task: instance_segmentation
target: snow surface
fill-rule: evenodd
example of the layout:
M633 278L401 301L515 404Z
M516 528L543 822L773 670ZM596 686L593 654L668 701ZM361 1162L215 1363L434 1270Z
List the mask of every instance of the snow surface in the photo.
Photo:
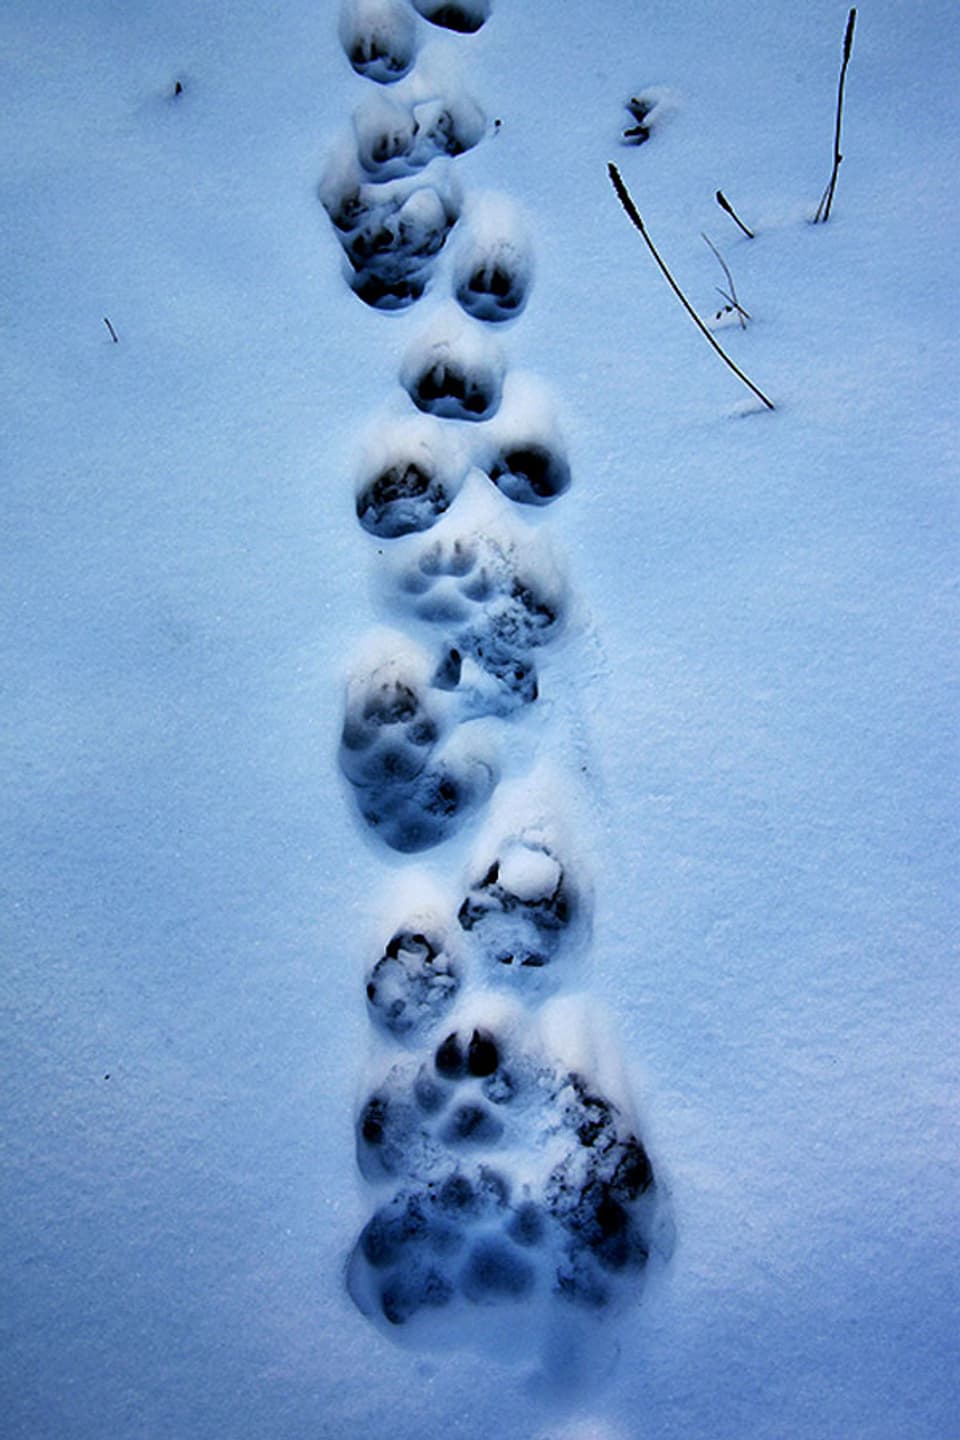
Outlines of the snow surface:
M19 1437L501 1437L505 1440L802 1437L933 1440L957 1434L956 855L956 8L940 1L867 0L858 10L836 204L828 226L807 224L828 176L844 5L496 3L476 34L449 34L414 15L412 69L382 92L349 65L339 35L375 9L407 46L412 6L380 0L318 5L130 7L13 0L2 8L5 263L0 289L4 396L4 1058L3 1430ZM354 1123L380 1042L368 1022L363 980L394 923L456 906L476 862L511 826L555 824L590 895L590 946L543 1015L547 1038L633 1106L671 1209L676 1249L622 1314L517 1340L525 1311L507 1308L482 1343L397 1343L357 1310L344 1285L347 1258L373 1206L354 1154ZM523 313L476 342L506 356L502 411L469 427L464 467L523 416L515 377L529 375L536 435L569 456L571 487L551 505L504 508L505 521L558 549L570 595L564 632L536 653L541 697L516 715L459 725L499 756L494 797L438 849L411 858L391 852L363 824L338 758L346 683L385 625L414 634L388 602L391 548L356 523L356 483L365 451L417 416L398 377L449 307L473 198L488 195L493 218L521 213L532 288ZM352 291L318 188L345 136L365 135L376 94L402 109L442 95L489 117L485 137L464 154L431 162L460 221L409 309L371 310ZM713 314L720 272L701 231L725 254L752 324L722 330L732 354L778 404L763 414L684 317L611 194L611 159L700 314ZM637 92L669 98L667 121L636 149L619 143ZM475 468L451 506L450 525L498 497ZM757 232L749 242L712 201L719 186Z

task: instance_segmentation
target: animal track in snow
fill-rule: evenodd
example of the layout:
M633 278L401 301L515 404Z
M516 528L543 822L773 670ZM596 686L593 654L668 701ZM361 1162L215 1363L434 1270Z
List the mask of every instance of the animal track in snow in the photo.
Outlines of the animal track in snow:
M486 120L480 108L466 94L450 97L438 96L416 103L405 103L392 95L380 94L369 99L353 114L357 159L362 169L372 180L381 181L410 176L423 169L438 156L455 157L474 147L484 135Z
M489 17L491 10L491 0L412 0L416 10L426 19L435 25L461 33L476 33Z
M445 951L445 935L428 926L422 928L401 928L390 939L383 955L372 968L365 983L370 1020L396 1038L417 1036L424 1030L438 1023L456 999L460 986L459 966Z
M488 335L448 309L440 315L427 332L410 347L401 368L400 381L419 410L441 417L475 422L488 419L497 412L501 397L505 367L501 352Z
M453 515L444 520L429 541L405 547L392 568L392 586L397 599L416 618L445 633L444 658L434 675L433 686L458 693L462 713L507 715L538 697L538 679L532 652L550 642L562 628L565 612L564 586L549 547L542 536L518 537L495 515L488 517L484 506L475 505L469 525L458 526Z
M435 257L440 253L460 211L455 189L443 172L435 174L431 183L413 178L377 183L365 180L353 153L341 151L333 156L320 186L320 198L332 222L349 266L349 285L359 297L374 308L400 309L421 297L429 281Z
M582 902L578 890L552 847L539 834L519 834L506 837L476 875L457 913L458 924L481 951L488 967L513 971L538 970L551 965L582 927Z
M362 300L378 309L398 309L415 302L427 288L435 261L459 215L459 197L449 169L449 160L474 147L482 137L487 123L480 107L457 86L430 83L429 78L411 77L410 82L388 93L370 95L354 112L352 133L332 148L319 189L320 197L338 237L350 269L349 284Z
M410 70L416 55L416 22L402 0L343 0L339 26L340 41L353 69L359 74L380 84L391 84L399 80Z
M591 929L588 889L548 819L529 820L506 801L495 829L487 832L457 900L426 911L408 906L365 975L367 1012L382 1057L356 1118L356 1162L379 1199L348 1260L347 1287L360 1309L385 1326L432 1332L437 1344L474 1336L482 1314L525 1306L520 1338L553 1328L557 1305L594 1312L635 1295L661 1223L658 1187L610 1046L592 1039L583 1002L566 993ZM444 843L488 800L501 778L483 717L509 717L539 698L534 654L562 630L568 597L538 516L521 518L506 504L545 507L570 487L570 467L549 399L536 379L508 370L489 328L520 316L532 289L533 255L526 224L509 199L495 193L469 202L453 253L450 301L405 355L398 378L419 413L386 424L368 445L354 489L359 524L381 541L387 602L432 639L440 634L439 661L400 634L379 634L356 663L347 687L339 760L364 820L389 848L409 855ZM355 71L391 91L369 92L327 168L319 193L344 253L351 289L374 309L401 309L423 296L462 209L452 161L483 138L486 117L463 90L432 82L416 59L418 22L400 0L343 0L339 37ZM490 0L412 0L414 10L435 25L470 35L490 17ZM637 124L657 117L641 96Z
M390 539L429 529L447 510L463 484L465 464L437 421L427 417L418 417L382 426L367 447L356 488L356 514L363 528L381 538Z
M431 848L455 832L471 812L487 799L497 779L492 757L472 751L461 733L440 746L444 727L440 709L431 699L424 657L402 639L386 641L384 656L368 667L362 665L349 684L340 747L340 767L356 791L361 815L390 848L406 854Z
M471 202L454 268L453 285L456 298L461 307L475 319L496 323L516 318L525 306L533 278L533 255L526 229L517 209L504 195L487 195Z
M501 406L495 419L484 431L472 453L473 463L484 471L500 491L518 505L547 506L570 487L571 480L570 466L550 399L541 384L532 376L510 372L505 381Z
M606 1093L600 1079L570 1065L535 1017L480 991L459 1008L457 1025L438 1018L428 1052L393 1063L362 1105L357 1123L358 1163L367 1180L390 1191L360 1234L348 1268L348 1288L362 1310L398 1326L439 1307L458 1309L514 1303L522 1299L564 1300L589 1309L604 1308L636 1284L650 1254L656 1209L653 1169L627 1108Z

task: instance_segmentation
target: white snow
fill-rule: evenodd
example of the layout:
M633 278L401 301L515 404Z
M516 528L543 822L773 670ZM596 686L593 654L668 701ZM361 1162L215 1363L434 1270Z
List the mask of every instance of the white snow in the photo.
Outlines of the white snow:
M325 1436L523 1440L946 1440L957 1419L957 636L956 7L939 0L861 4L847 84L842 167L830 223L808 223L829 173L845 5L497 4L474 35L440 29L403 0L235 7L9 0L2 11L5 264L0 290L4 474L3 952L5 1241L2 1252L4 1433L19 1440ZM386 1041L368 1024L364 980L397 925L445 923L505 838L542 833L586 899L554 999L506 974L458 1001L450 1026L496 1025L533 1050L591 1070L640 1128L669 1203L643 1295L608 1317L558 1321L555 1305L476 1308L485 1323L398 1340L360 1314L344 1285L348 1256L378 1201L355 1163L356 1109L388 1066ZM503 523L520 552L556 550L567 624L535 654L540 698L512 715L466 719L455 692L430 691L440 733L432 758L465 773L476 802L458 830L426 854L394 853L367 827L339 758L347 683L401 657L427 686L442 645L391 596L392 575L434 537L373 535L356 521L356 489L408 447L449 479L452 503L434 538ZM426 291L412 306L375 310L352 292L331 210L361 183L374 214L429 248L463 215L416 277ZM481 233L480 196L520 221L532 285L520 318L496 327L465 318L450 299ZM373 102L416 118L461 105L479 143L380 184L354 157ZM766 414L694 331L616 201L605 170L615 160L657 245L702 317L715 313L720 271L700 232L724 254L751 322L716 335L778 407ZM418 414L401 384L437 354L492 376L495 414L468 422ZM570 460L571 486L546 506L512 504L482 473L496 446L539 442ZM639 148L620 144L630 96L657 95L668 117ZM749 241L713 201L720 187L757 235ZM508 875L526 893L541 883L530 857Z

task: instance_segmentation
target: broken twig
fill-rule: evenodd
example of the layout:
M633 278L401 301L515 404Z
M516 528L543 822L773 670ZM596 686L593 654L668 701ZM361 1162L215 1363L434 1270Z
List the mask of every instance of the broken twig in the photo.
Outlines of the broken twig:
M106 326L114 343L118 343L118 336L111 322L107 317L103 317Z
M736 312L742 329L746 328L745 322L751 317L740 304L736 294L735 286L732 275L725 261L717 248L705 233L701 232L702 238L715 256L724 271L730 290L729 294L718 287L718 292L728 303L729 307Z

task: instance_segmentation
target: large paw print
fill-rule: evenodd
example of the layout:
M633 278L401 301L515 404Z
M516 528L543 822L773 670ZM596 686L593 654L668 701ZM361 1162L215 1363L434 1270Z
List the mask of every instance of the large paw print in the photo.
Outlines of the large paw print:
M381 425L368 443L356 488L356 514L364 529L380 538L391 539L428 529L447 511L463 482L465 463L456 446L450 443L439 425L431 419L417 417L409 421Z
M440 713L430 701L422 657L407 654L406 658L391 658L356 676L349 685L340 749L341 769L356 790L358 805L366 822L390 848L407 854L431 848L453 833L474 810L488 798L497 778L491 758L471 753L458 736L437 754L442 728Z
M440 96L412 104L384 95L376 95L354 113L357 158L364 172L377 182L413 175L439 156L455 157L473 148L484 135L486 120L480 108L465 95Z
M401 928L390 939L383 955L371 969L366 984L368 1012L373 1023L397 1039L413 1039L439 1023L456 1000L461 984L459 966L447 952L445 937L436 930Z
M341 765L350 782L359 786L376 786L413 780L423 769L440 735L439 717L433 708L415 670L400 659L385 662L370 673L355 678L349 687L341 743Z
M344 0L341 9L339 28L340 41L351 65L357 73L381 84L391 84L399 80L410 70L416 56L416 21L401 0Z
M500 1029L469 1023L440 1039L429 1062L394 1067L363 1107L358 1122L358 1157L362 1171L374 1184L392 1181L399 1186L362 1231L349 1267L348 1286L360 1307L394 1325L408 1323L419 1311L457 1302L461 1307L513 1302L534 1292L594 1308L608 1304L629 1276L637 1277L648 1259L654 1206L654 1176L647 1153L618 1106L580 1073L551 1064L533 1043L525 1047L516 1021Z
M363 75L380 85L392 85L406 74L416 57L416 21L401 0L343 0L340 11L340 42L357 75Z
M455 261L453 281L455 295L462 308L477 320L498 323L515 318L525 306L532 282L533 256L525 224L515 206L505 196L489 194L472 200L468 218Z
M460 926L479 949L488 968L496 972L538 971L552 964L575 932L583 910L582 895L552 847L536 832L506 837L471 885L456 915Z
M472 455L473 463L484 472L502 494L518 505L541 507L550 504L570 487L571 472L560 428L555 417L553 401L546 387L533 375L511 371L505 380L502 403L496 417L478 439Z
M505 365L500 349L478 328L473 328L454 312L446 312L408 352L401 368L400 381L419 410L441 417L475 422L487 419L495 413L500 403Z
M351 148L334 150L319 188L319 197L333 225L347 262L350 287L359 298L376 309L403 309L423 294L431 277L433 265L457 219L460 205L453 185L443 173L432 174L429 182L425 179L400 179L375 183L362 171Z
M479 526L459 534L448 533L423 548L416 559L397 569L394 581L396 595L416 617L447 632L444 658L434 677L434 686L459 692L465 714L506 714L538 698L538 680L532 652L551 641L562 626L565 608L562 583L546 546L521 545L493 527Z

